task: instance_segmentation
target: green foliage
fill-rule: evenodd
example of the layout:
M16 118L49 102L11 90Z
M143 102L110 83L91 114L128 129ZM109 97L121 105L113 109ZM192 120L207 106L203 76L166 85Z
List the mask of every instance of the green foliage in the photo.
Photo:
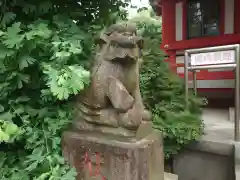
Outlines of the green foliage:
M72 1L64 0L60 1L54 0L33 1L29 0L0 0L0 98L0 180L71 180L75 179L76 174L75 170L66 165L61 154L61 136L62 132L72 119L72 112L71 97L81 91L89 82L89 72L85 69L89 67L89 61L93 48L93 37L101 30L103 26L112 23L117 20L116 18L125 18L125 12L118 10L126 4L121 1L102 0L98 1Z
M0 143L5 142L13 142L16 136L20 135L21 132L18 126L13 123L2 120L0 120Z
M133 21L138 24L139 30L145 41L145 47L143 53L143 60L144 62L142 66L141 77L141 89L146 107L152 111L154 115L154 122L155 128L163 132L164 138L164 144L165 158L169 159L181 149L192 141L197 139L201 136L203 129L203 124L200 118L201 110L202 100L191 93L189 95L189 110L185 110L184 87L184 81L170 70L168 64L163 60L167 58L163 52L158 48L161 43L161 18L153 17L152 16L149 10L141 13L129 21Z

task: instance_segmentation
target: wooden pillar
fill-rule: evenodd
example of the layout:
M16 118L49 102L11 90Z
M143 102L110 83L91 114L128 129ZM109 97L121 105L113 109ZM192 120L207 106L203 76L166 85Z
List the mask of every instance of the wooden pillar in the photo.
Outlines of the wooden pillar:
M175 36L175 16L175 6L176 2L173 0L162 0L162 45L167 48L167 46L175 41L176 37Z
M235 9L234 10L234 33L240 33L240 8L239 10L240 4L240 0L235 0L234 5Z
M183 5L182 3L183 13L183 20L182 18L183 22L182 21L183 25L183 34L182 37L183 35L183 40L187 40L187 30L188 32L187 27L187 23L188 19L187 10L188 5L187 4L187 0L184 0L182 1Z
M168 58L164 61L168 62L169 66L169 68L175 72L176 72L176 52L174 51L169 51L167 50L168 48L171 44L172 43L176 41L176 20L175 16L176 10L175 11L176 1L174 0L162 0L162 47L165 52L168 56Z
M220 25L219 23L220 28L219 26L220 31L220 35L224 35L225 33L225 0L219 0L220 2L220 23L219 21Z

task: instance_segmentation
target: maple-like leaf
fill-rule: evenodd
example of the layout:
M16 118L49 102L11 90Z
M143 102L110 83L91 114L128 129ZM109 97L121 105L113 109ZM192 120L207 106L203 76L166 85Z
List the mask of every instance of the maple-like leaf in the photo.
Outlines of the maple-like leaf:
M18 34L22 31L20 27L21 23L19 21L18 23L14 23L12 26L7 28L7 31L6 36L4 41L3 39L3 44L7 46L8 48L12 48L16 47L17 49L21 47L22 44L20 43L23 41L24 37L24 35L20 34Z
M35 62L37 62L35 61L37 60L32 57L28 55L24 55L20 57L19 62L19 69L22 70L30 65L31 65Z

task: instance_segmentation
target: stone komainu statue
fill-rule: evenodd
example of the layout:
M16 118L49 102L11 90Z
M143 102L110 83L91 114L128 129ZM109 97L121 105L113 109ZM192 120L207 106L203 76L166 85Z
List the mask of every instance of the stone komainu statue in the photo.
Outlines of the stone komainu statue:
M143 41L141 37L137 36L136 30L136 26L132 24L114 24L108 28L105 32L101 34L99 39L97 39L97 43L99 46L99 50L96 55L91 71L91 81L90 86L77 96L76 114L74 122L74 128L81 130L99 131L118 135L131 136L135 133L142 121L151 121L151 113L144 109L139 87L139 71L142 47L143 45Z

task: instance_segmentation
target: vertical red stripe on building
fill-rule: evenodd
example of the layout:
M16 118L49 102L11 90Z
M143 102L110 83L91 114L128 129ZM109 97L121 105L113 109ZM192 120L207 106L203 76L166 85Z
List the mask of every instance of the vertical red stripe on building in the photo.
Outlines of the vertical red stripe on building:
M163 46L167 45L174 42L175 40L175 6L175 1L171 1L167 0L168 1L162 1L162 36Z
M176 20L175 16L176 12L175 8L176 4L176 1L171 0L164 0L166 1L162 1L162 43L163 47L165 47L172 43L176 41ZM174 51L165 51L168 56L170 57L165 60L169 63L169 68L175 72L176 72L176 52Z
M234 5L235 9L234 7L234 33L240 33L240 0L235 0Z
M219 0L220 4L220 23L219 21L220 25L219 23L220 28L219 26L220 31L220 35L224 35L225 29L225 0Z
M182 2L183 14L183 20L182 18L183 23L182 21L183 27L183 31L182 29L183 35L183 40L186 40L187 38L187 20L188 22L187 13L187 0L183 0Z

